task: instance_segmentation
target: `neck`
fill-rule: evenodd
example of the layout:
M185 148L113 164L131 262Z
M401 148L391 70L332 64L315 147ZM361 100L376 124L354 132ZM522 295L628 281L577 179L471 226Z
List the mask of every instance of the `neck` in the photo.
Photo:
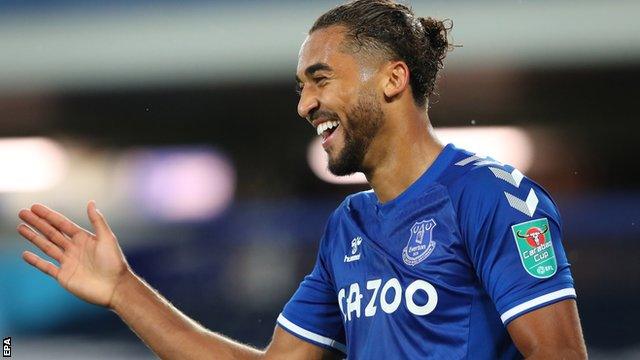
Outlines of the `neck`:
M364 172L379 201L385 203L397 197L419 178L431 165L444 147L435 136L426 112L411 114L403 114L396 119L388 119L387 123L371 146L364 163L373 164L365 167Z

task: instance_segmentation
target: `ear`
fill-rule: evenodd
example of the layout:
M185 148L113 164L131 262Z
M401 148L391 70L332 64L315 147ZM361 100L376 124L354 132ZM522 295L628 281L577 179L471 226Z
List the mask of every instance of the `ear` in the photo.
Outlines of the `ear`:
M388 62L384 67L383 72L386 76L384 78L384 91L385 97L390 99L395 97L402 93L409 86L410 76L409 69L405 62L401 61Z

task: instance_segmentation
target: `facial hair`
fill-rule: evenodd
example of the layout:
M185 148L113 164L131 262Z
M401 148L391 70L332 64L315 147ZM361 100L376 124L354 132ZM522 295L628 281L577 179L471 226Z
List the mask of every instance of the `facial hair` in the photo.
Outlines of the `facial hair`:
M364 91L360 93L358 101L355 107L347 114L348 120L348 128L344 125L342 130L344 135L344 146L338 155L333 158L330 155L328 166L330 172L337 176L343 176L352 174L356 172L363 171L363 161L373 139L381 127L383 123L384 116L380 105L376 98L375 93Z

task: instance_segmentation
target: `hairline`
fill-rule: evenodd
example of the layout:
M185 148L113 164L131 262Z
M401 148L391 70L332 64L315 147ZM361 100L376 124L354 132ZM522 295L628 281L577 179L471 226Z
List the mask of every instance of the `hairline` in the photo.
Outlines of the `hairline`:
M406 63L406 60L402 59L392 48L382 42L372 38L359 38L347 24L343 22L339 22L325 26L314 27L309 31L309 35L313 34L314 32L332 28L333 27L341 27L344 36L339 47L340 52L353 56L360 66L374 65L380 65L385 62L392 61L402 61ZM421 107L428 108L430 99L429 95L425 97L422 103L413 95L413 88L410 84L413 99L416 106ZM375 52L378 54L371 53ZM362 56L357 56L359 54Z
M400 57L387 45L375 39L366 37L362 38L357 35L345 22L339 22L333 24L312 29L309 33L310 35L317 31L333 28L340 28L344 36L339 46L339 51L346 54L353 56L360 65L371 64L380 64L389 61L400 60Z

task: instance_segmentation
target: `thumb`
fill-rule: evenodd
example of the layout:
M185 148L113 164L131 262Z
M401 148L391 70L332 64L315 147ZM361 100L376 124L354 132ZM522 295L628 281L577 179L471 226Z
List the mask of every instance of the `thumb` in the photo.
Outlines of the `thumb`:
M91 200L88 204L87 209L87 213L90 220L98 238L106 236L111 236L112 232L103 215L96 207L95 201Z

